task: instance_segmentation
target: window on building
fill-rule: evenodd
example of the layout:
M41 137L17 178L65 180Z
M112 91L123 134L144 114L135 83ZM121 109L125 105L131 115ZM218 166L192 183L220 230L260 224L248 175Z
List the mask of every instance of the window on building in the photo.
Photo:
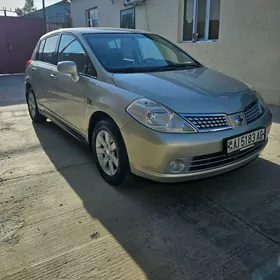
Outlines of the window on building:
M56 49L58 38L60 36L56 35L48 38L47 37L45 44L43 54L43 61L52 64L56 64L57 56Z
M211 40L217 40L219 36L220 12L220 4L221 0L185 0L184 13L183 37L183 41L191 41L195 42L200 40L204 41Z
M123 28L131 29L135 29L135 8L128 8L130 9L121 10L120 13L120 27Z
M86 11L87 17L87 26L90 27L98 27L98 8L96 7L91 9L90 9Z
M90 59L85 51L79 42L73 36L69 35L62 35L59 48L59 57L58 62L65 61L72 61L76 63L77 64L77 68L79 73L87 74L92 76L96 76L96 72L94 67Z

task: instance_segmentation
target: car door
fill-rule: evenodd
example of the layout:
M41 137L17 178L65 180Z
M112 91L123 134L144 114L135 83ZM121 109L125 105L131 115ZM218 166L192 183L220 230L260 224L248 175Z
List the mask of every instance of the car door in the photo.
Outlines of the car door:
M69 34L63 34L62 33L58 50L58 63L62 61L72 61L76 63L80 78L78 82L73 81L70 74L61 73L56 70L53 74L56 75L54 95L55 97L52 101L52 109L56 115L60 117L62 121L82 134L83 132L85 113L85 94L90 77L96 75L92 64L87 54L78 39Z
M42 101L40 100L41 92L40 94L41 89L40 85L42 81L40 79L42 78L38 71L41 66L41 61L43 53L44 46L45 44L45 40L40 40L36 46L35 51L35 52L32 57L31 67L31 71L29 72L33 89L35 91L37 99L37 103L39 103Z
M57 35L51 36L47 38L41 42L39 47L38 52L36 55L36 60L32 64L32 83L37 99L38 104L42 109L51 112L51 99L53 98L52 93L52 85L54 81L54 77L53 77L52 73L56 66L55 67L57 56L57 52L56 52L59 35L58 33Z

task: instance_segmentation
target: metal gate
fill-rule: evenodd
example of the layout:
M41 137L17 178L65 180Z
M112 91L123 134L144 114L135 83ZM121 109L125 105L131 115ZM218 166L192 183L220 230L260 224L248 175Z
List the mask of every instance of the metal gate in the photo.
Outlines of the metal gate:
M48 14L47 18L46 19L46 31L48 32L62 28L68 28L72 27L71 18L70 13L66 11L62 13L56 13Z
M30 59L35 46L38 40L45 32L45 23L43 18L14 17L0 16L0 74L4 74L23 73L25 69L26 62Z

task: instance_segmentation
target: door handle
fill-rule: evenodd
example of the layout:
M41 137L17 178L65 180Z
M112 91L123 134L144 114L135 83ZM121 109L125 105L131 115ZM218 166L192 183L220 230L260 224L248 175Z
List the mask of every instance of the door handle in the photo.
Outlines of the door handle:
M87 104L91 104L92 101L88 98L85 98L85 100Z
M36 72L36 68L34 67L32 67L32 71Z
M56 75L55 74L51 74L50 77L55 80L57 79Z

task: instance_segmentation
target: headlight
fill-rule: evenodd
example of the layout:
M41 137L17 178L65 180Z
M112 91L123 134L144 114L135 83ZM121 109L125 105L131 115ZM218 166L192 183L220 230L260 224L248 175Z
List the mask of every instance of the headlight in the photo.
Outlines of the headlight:
M263 111L267 108L267 104L266 106L265 102L263 98L257 91L253 90L253 91L256 95L258 99L260 105L262 106L263 110Z
M141 98L131 103L128 107L127 111L130 115L142 124L154 130L162 132L177 133L192 133L197 132L189 123L175 113L171 111L171 110L156 102L145 98Z

